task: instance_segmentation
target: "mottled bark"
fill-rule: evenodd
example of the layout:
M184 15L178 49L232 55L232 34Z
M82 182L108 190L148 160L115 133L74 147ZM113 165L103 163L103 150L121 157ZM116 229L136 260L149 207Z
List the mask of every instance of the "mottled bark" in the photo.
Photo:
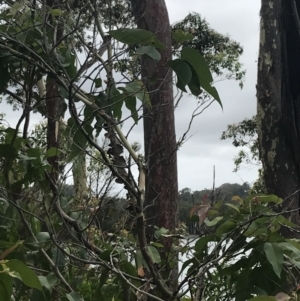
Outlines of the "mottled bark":
M160 51L161 59L158 63L145 55L142 58L142 78L150 95L152 109L150 110L144 107L144 139L145 155L147 164L146 187L145 202L147 225L153 228L153 226L164 227L173 231L177 223L177 197L178 193L177 170L176 138L175 133L173 88L172 75L171 69L165 66L166 62L172 58L171 37L171 28L165 1L161 0L132 0L133 12L137 22L138 28L147 30L154 33L162 43L166 46L166 50Z
M280 210L293 210L299 207L300 196L299 192L300 186L300 118L299 112L300 104L300 32L298 12L300 7L300 1L288 0L262 0L261 14L260 45L258 65L257 102L257 120L260 154L263 164L266 187L269 193L273 193L283 198L284 202ZM295 223L300 225L299 211L285 214ZM297 234L284 228L283 234L294 238Z

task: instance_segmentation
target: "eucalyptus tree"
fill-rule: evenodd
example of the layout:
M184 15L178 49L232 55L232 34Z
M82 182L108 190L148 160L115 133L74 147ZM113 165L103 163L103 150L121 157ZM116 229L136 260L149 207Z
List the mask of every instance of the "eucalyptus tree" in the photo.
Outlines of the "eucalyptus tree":
M299 1L285 1L277 0L272 2L262 1L261 11L260 44L258 67L257 102L257 124L260 155L263 164L264 176L267 191L274 193L285 199L283 207L292 221L299 225L300 221L298 209L300 196L299 133L299 87L298 83L300 62L297 54L300 43L299 26ZM292 237L300 236L295 232L286 229L286 234Z

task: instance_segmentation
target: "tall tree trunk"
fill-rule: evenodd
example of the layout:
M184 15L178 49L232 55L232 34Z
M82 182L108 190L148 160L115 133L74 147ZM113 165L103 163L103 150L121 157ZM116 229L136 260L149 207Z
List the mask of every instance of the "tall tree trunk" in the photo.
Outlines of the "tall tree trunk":
M46 83L46 103L48 123L47 130L47 149L54 147L58 149L60 148L60 119L62 115L61 108L62 110L62 104L64 101L60 95L58 90L58 86L55 79L48 75ZM62 40L63 36L64 29L64 25L62 20L57 21L59 23L53 22L54 17L50 15L50 22L53 26L53 36L54 44ZM52 168L51 175L55 183L58 179L59 173L59 156L56 155L48 158L48 160ZM60 1L56 0L47 0L46 5L52 9L58 9L61 5Z
M269 193L274 193L285 200L280 210L291 210L299 208L300 196L300 104L300 23L299 18L300 0L262 0L261 14L260 45L258 65L257 102L257 120L260 154L263 164L266 187ZM285 213L295 224L300 225L299 212ZM294 237L298 235L284 228L282 232L286 237Z
M150 31L155 34L162 43L166 46L165 50L161 51L161 60L157 63L145 55L142 58L141 66L142 68L142 78L150 95L152 107L150 110L144 107L144 139L145 155L147 164L146 191L145 201L147 224L153 231L153 226L164 227L172 231L174 230L177 223L177 203L178 191L177 168L176 140L175 131L173 90L172 73L171 69L165 66L166 62L172 58L172 51L171 28L169 21L167 8L164 0L131 0L133 8L133 12L137 22L138 28ZM166 249L170 247L167 242Z
M144 206L146 219L148 240L153 240L154 232L154 226L163 227L173 232L178 223L178 211L177 204L178 200L177 151L174 114L173 84L172 73L171 69L165 66L166 62L172 58L172 48L171 27L169 21L167 8L164 0L131 0L133 8L133 13L137 21L138 28L150 31L166 46L165 50L161 50L161 59L158 63L146 56L142 56L141 66L142 70L142 79L149 93L152 107L149 111L144 105L144 139L145 157L147 165L146 181L145 202ZM178 268L175 254L168 253L171 251L172 239L164 239L164 250L160 250L163 262L166 263L166 274L164 275L168 282L169 287L177 288L178 278Z

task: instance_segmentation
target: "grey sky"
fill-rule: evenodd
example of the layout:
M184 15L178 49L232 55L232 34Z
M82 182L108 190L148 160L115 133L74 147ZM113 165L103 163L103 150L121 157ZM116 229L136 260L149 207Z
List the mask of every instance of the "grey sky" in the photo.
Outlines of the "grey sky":
M250 167L242 169L238 174L232 172L234 166L232 161L238 150L232 146L230 141L220 141L221 132L226 129L228 123L237 123L246 117L251 118L256 113L256 99L255 95L256 75L259 38L259 18L260 0L255 0L184 0L166 0L171 23L181 20L190 12L198 12L210 25L214 29L223 34L227 34L233 39L240 43L244 48L244 53L241 59L247 72L244 87L242 91L235 81L225 81L216 84L224 108L224 112L216 102L194 121L190 134L194 134L180 150L178 155L179 171L179 188L190 187L193 191L212 187L213 164L216 166L216 185L220 185L226 182L236 182L242 184L243 180L252 183L257 177L257 168ZM177 137L180 137L188 124L191 112L195 107L195 101L190 98L186 98L181 101L179 109L176 113Z
M214 104L194 120L190 133L191 137L180 149L178 155L179 188L189 187L193 190L200 190L204 188L210 188L212 184L213 165L216 165L216 185L218 186L226 182L243 184L243 180L252 183L257 177L257 168L245 168L237 173L232 172L234 167L233 160L238 150L232 146L230 141L220 141L221 132L231 123L237 123L246 117L250 118L255 114L256 108L255 86L256 82L256 62L258 53L259 19L260 0L166 0L169 12L171 23L181 20L190 12L198 12L204 17L213 29L223 34L227 34L233 39L240 43L244 48L244 53L241 60L247 72L245 84L243 90L239 88L238 83L233 81L224 81L216 84L224 108L223 112L218 103ZM176 111L176 120L177 138L181 137L188 125L191 114L196 105L194 98L184 97L181 101L179 107ZM8 113L12 108L4 102L1 105L1 112L6 111L8 120L12 126L16 124L21 112L14 114ZM141 124L133 132L129 142L138 141L143 143ZM39 120L38 116L32 116L31 123L35 123Z

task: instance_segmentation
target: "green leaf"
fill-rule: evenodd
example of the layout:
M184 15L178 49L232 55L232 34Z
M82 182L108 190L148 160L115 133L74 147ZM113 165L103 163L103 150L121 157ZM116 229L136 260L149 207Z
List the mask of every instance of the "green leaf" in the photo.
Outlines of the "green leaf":
M287 250L292 252L291 256L293 259L297 259L300 258L300 250L290 243L288 242L280 242L276 244L283 250Z
M16 259L11 259L13 260L10 260L4 264L1 264L9 268L10 272L15 272L19 274L20 278L25 285L31 288L35 288L39 290L43 289L42 288L41 284L36 274L22 262L21 261Z
M57 156L61 153L61 151L55 147L50 147L52 148L48 149L45 155L46 158Z
M136 50L136 54L141 55L147 55L151 58L156 61L160 61L161 60L161 56L160 54L154 46L150 45L146 46L141 46Z
M276 301L276 298L272 296L258 296L253 298L252 298L247 301Z
M24 8L24 4L20 2L15 2L10 8L10 14L14 15L18 12L22 10Z
M61 97L65 99L69 99L69 91L64 88L65 87L59 86L58 88L58 92Z
M66 72L70 78L70 79L74 81L75 77L76 79L77 73L76 60L76 56L73 52L72 54L71 52L70 57L66 62L69 65L64 68L66 71Z
M137 273L137 271L135 267L130 263L126 260L122 260L124 261L121 261L120 266L122 271L123 271L129 275L136 277L138 276Z
M161 262L161 258L159 253L157 249L156 248L152 246L148 246L148 251L150 256L155 263L159 263Z
M51 239L50 240L50 236L49 232L39 232L36 236L37 239L39 243L45 243L50 241Z
M189 81L188 86L191 92L194 96L198 97L202 92L199 79L196 72L195 71L190 64L189 64L192 74L192 76L190 82Z
M163 244L156 242L151 242L150 244L157 248L162 248L165 246Z
M206 236L201 238L196 242L195 247L194 247L196 252L198 253L202 252L205 247L206 249L206 247L208 243L208 242L215 241L215 236L213 235L208 235L210 236Z
M194 39L194 35L193 34L188 32L184 32L183 30L179 29L175 30L177 31L172 32L172 37L176 43L181 43L185 41L190 41Z
M94 113L94 109L91 107L87 105L86 105L84 109L84 119L83 123L86 124L91 125L93 123L95 115Z
M280 247L277 243L270 243L268 242L264 244L264 251L269 262L271 264L276 275L280 278L281 270L282 270L283 258L283 253Z
M211 84L213 81L212 75L210 71L207 63L203 57L199 52L194 49L190 48L184 48L181 52L181 59L185 60L186 61L192 66L196 73L199 79L201 87L208 93L216 100L218 101L222 108L222 104L217 91Z
M197 268L199 266L199 262L196 258L193 258L186 260L182 265L179 275L181 275L181 274L188 266L192 264L192 265L189 270L191 271L193 268Z
M71 151L68 160L68 162L72 161L72 160L84 151L87 145L88 141L86 137L83 133L81 129L77 128L79 129L75 132L75 134L73 138L73 143L71 147ZM92 133L93 129L90 124L85 124L84 127L86 134L90 134L89 135Z
M175 59L168 62L167 65L171 67L174 71L175 72L177 77L177 81L176 86L183 91L186 92L185 86L189 84L192 78L192 72L190 66L183 60L179 59Z
M38 276L39 279L42 286L43 286L51 292L53 287L54 287L57 281L57 277L54 273L50 273L46 276Z
M240 213L240 211L238 207L237 206L230 203L225 203L224 205L229 207L233 209L239 213Z
M96 78L98 79L94 79L95 87L98 88L102 87L102 79L100 78Z
M165 49L165 48L164 44L160 42L154 34L148 31L141 29L136 29L122 28L124 29L120 29L109 31L109 35L110 35L117 40L123 43L131 45L134 44L152 45L159 49Z
M236 223L233 221L232 220L228 220L217 228L216 233L217 236L221 236L222 235L229 232L236 227Z
M268 233L268 231L267 224L260 224L255 221L251 223L250 226L246 226L246 231L242 234L248 237L258 236L263 235Z
M31 228L35 235L36 234L41 231L40 230L41 227L39 219L38 219L34 217L33 216L30 220Z
M203 222L209 227L211 227L216 225L219 221L223 219L223 216L219 216L217 217L210 221L210 220L207 219Z
M63 11L60 9L51 9L50 12L53 17L58 17L63 15L64 11Z
M142 101L142 102L146 107L151 108L151 104L149 95L144 86L142 82L142 81L137 80L127 84L125 88L128 92L133 94L133 96L135 96Z
M113 88L112 88L109 94L109 102L110 102L114 117L119 121L121 120L122 116L122 109L123 103L127 96L128 95L121 94L117 89Z
M127 108L128 109L130 110L132 119L133 119L136 125L138 122L138 115L136 105L136 97L132 96L130 96L125 99L125 104Z
M259 202L264 203L273 203L278 204L282 203L282 199L275 195L259 195L255 197L258 197Z
M69 301L81 301L83 300L77 292L72 292L68 294L66 294L66 296Z
M0 301L6 301L11 300L12 291L13 285L12 277L5 273L0 273Z

